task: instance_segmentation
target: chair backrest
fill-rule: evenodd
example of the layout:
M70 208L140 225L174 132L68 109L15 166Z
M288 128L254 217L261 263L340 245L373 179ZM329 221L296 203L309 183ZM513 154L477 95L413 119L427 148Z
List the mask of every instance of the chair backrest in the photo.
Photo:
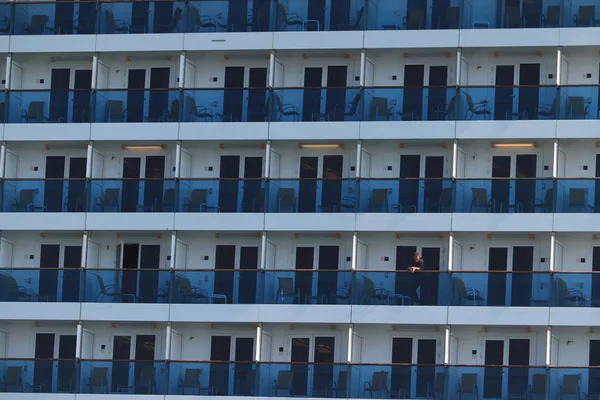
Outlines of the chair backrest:
M460 393L473 393L475 390L477 379L477 374L471 373L467 373L469 374L462 374L461 379L460 389Z
M286 390L291 388L292 387L293 379L293 372L289 370L285 370L283 371L279 371L278 374L276 386L277 390L278 389Z
M387 197L389 190L390 189L373 189L371 195L371 206L380 207L382 207L386 205L387 201Z
M359 103L361 95L360 92L356 94L351 104L350 111L349 109L349 114L355 114Z
M340 370L338 373L338 378L337 382L336 387L338 391L347 389L348 379L348 375L346 370Z
M578 375L564 375L563 377L563 381L561 389L561 394L577 394L579 391L579 383L580 375L576 374Z
M375 115L372 115L372 117L376 117L378 115L386 115L389 113L388 106L388 99L384 97L373 97L372 100L372 109Z
M185 99L185 104L186 114L189 115L195 115L197 111L196 103L194 98L195 97L187 95Z
M519 6L513 7L515 6L508 6L510 7L506 7L505 12L506 16L509 20L510 21L518 21L520 18L520 11Z
M37 101L33 101L29 103L29 109L28 114L29 118L34 118L40 120L44 117L43 116L44 102Z
M557 293L561 296L564 297L568 295L569 290L567 285L565 281L561 278L556 278Z
M554 199L553 196L554 193L553 188L549 188L546 192L544 199L544 206L552 207Z
M440 194L439 203L440 207L451 207L453 203L453 189L451 188L443 188Z
M105 16L107 28L108 29L109 33L115 30L116 25L113 11L109 9L105 9Z
M120 116L119 117L123 115L123 102L120 100L108 100L107 103L107 119L111 117L118 116Z
M453 280L454 285L456 289L456 292L459 297L464 297L466 293L466 287L464 281L460 278L454 277Z
M25 207L29 204L34 204L35 189L22 189L19 193L18 206L21 207Z
M252 390L255 388L256 382L256 370L252 369L252 370L247 371L245 378L246 388Z
M452 96L448 105L446 112L447 115L451 115L455 113L456 103L456 96Z
M595 6L591 6L587 5L588 6L580 6L579 9L579 19L582 20L587 20L592 21L595 17Z
M435 375L434 384L434 393L443 393L445 390L445 373L441 372L437 372Z
M586 202L586 189L582 188L570 188L569 191L569 205L571 206L580 207L584 207Z
M477 200L480 204L484 205L487 204L487 190L484 188L472 188L472 196L473 200Z
M288 206L296 204L295 203L295 196L294 189L292 188L280 188L278 191L279 203L280 205L284 205Z
M546 393L546 389L547 375L545 374L534 374L532 377L532 381L530 393L533 394L544 394Z
M365 295L369 297L373 296L375 293L375 286L373 281L369 278L365 276L363 276L363 280Z
M197 206L201 204L205 204L207 200L208 193L208 189L193 189L190 198L190 204Z
M279 277L278 280L279 289L280 289L282 294L285 295L292 295L294 292L294 287L293 278L287 277Z
M557 26L559 25L560 15L560 5L550 5L552 6L548 6L546 16L546 25Z
M183 10L179 7L177 7L174 12L172 21L171 28L174 29L177 25L180 19L182 19Z
M357 28L361 28L363 20L365 9L364 5L357 13L356 20L356 22L354 26L355 30Z
M183 383L187 386L198 386L199 384L199 378L201 374L202 370L200 369L186 369L185 371Z
M177 283L177 287L180 293L185 293L183 294L190 292L191 288L191 284L190 280L186 277L181 275L177 275L175 276L175 280ZM187 374L187 369L186 372Z
M93 274L96 276L100 290L101 293L104 294L106 293L106 287L104 283L103 278L98 274Z
M387 382L388 372L386 371L378 371L373 373L372 381L372 385L371 386L373 391L387 391Z
M49 21L49 17L46 15L32 15L31 19L31 23L30 27L32 32L39 33L43 33L46 25Z
M472 97L469 93L465 92L465 96L467 100L468 110L469 111L474 111L474 103Z
M179 120L180 107L180 103L178 99L176 99L172 101L171 105L170 118L171 122L178 122Z
M163 200L163 206L175 206L175 193L176 195L175 189L166 189L164 193Z
M569 96L567 102L568 100L568 105L571 112L575 114L584 114L585 112L584 98L580 96Z
M140 373L139 380L140 383L146 382L155 378L156 374L156 368L153 366L144 366Z
M91 372L90 379L90 384L96 386L101 385L105 383L108 375L108 367L94 367Z
M22 381L22 377L23 367L19 366L9 366L11 367L7 367L5 375L5 384L8 385L20 385Z
M116 205L118 204L118 200L119 194L120 189L116 188L108 188L110 189L106 189L104 194L103 205Z

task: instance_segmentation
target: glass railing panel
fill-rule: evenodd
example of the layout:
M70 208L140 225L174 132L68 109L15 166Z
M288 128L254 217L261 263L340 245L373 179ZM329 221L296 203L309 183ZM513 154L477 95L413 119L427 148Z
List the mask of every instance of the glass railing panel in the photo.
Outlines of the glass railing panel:
M570 397L577 398L577 397L590 399L597 398L600 394L600 387L598 383L600 376L600 368L596 366L590 367L571 367L550 367L548 375L548 390L549 396L546 398L566 398Z
M454 387L446 385L446 372L443 366L439 365L381 364L358 364L350 366L349 392L349 398L368 398L383 399L396 398L400 399L417 398L454 398L447 393Z
M567 213L596 213L600 212L600 179L591 178L587 179L583 178L563 179L556 180L557 192L557 208L556 212Z
M553 306L560 307L600 307L600 275L596 272L558 272L553 275L552 286L552 300Z
M437 87L373 87L365 89L364 121L434 121L453 120L457 119L458 105L456 95L456 87L441 86Z
M56 90L52 91L48 90L31 90L29 91L13 91L9 92L9 104L8 113L6 121L9 123L83 123L91 121L91 107L92 93L88 90L68 90L60 91ZM4 110L0 110L0 113L4 113Z
M560 105L561 110L560 115L560 119L575 120L585 120L587 119L596 120L600 119L600 86L596 85L589 85L585 86L561 86Z
M532 120L555 119L558 113L557 87L547 86L519 86L491 86L489 87L462 87L460 91L459 104L457 119L462 120Z
M333 87L316 87L312 88L276 88L271 96L271 122L294 122L298 121L313 122L356 121L362 120L363 95L359 88Z
M9 393L76 393L77 387L77 361L70 359L0 359L0 369L3 373L4 378L3 383L0 387L0 392Z
M349 379L349 369L347 365L328 363L266 363L260 363L258 371L259 375L257 395L261 397L300 397L323 398L347 398Z
M91 189L90 208L90 212L175 212L178 202L176 181L171 179L104 179L88 181Z
M549 273L513 272L476 272L459 271L451 273L449 305L460 306L490 306L535 307L551 307L552 280Z
M596 27L600 26L600 11L597 2L590 0L580 0L578 1L564 1L563 22L563 27Z
M259 385L259 375L257 369L257 365L251 362L230 362L208 361L170 361L169 366L169 378L167 394L172 395L237 396L256 396Z
M14 4L14 34L21 35L60 35L83 34L93 34L97 32L97 3L89 1L74 2L64 1L57 1L55 2L22 2ZM4 4L0 4L0 18L1 20L3 12L5 16L10 15L10 9ZM5 26L0 23L0 31L5 30L10 31L10 21L7 16L4 20Z
M425 3L413 2L406 0L379 0L379 1L368 1L368 22L367 29L372 30L414 30L437 29L458 29L460 20L460 0L455 0L449 1L429 8Z
M277 10L283 8L280 3L270 0L254 2L252 6L249 2L246 8L244 8L245 3L239 4L234 0L224 0L220 1L208 0L188 2L188 16L187 18L188 32L265 32L272 31L276 20ZM283 20L278 23L283 25Z
M366 12L363 1L341 3L326 10L325 8L315 8L311 1L307 0L299 0L292 2L275 2L275 31L340 31L363 30L365 26Z
M354 294L352 271L326 270L266 270L264 280L264 304L351 304Z
M265 88L241 88L237 89L186 89L183 94L184 100L182 122L264 122L269 121L270 115L270 110L272 106L270 91Z
M554 181L550 179L523 178L516 179L492 178L490 179L457 179L455 185L455 212L460 213L553 213L555 203L554 194Z
M238 270L188 269L184 270L175 270L172 279L171 303L180 304L260 304L262 300L263 274L258 269Z
M487 365L485 366L449 366L446 372L447 389L452 399L454 395L458 398L492 398L505 399L528 398L553 398L544 396L548 379L548 372L545 367L535 366L515 366ZM503 361L500 356L499 362Z
M268 198L268 212L291 213L352 213L357 211L358 180L354 179L270 179L269 183Z
M94 112L94 122L115 123L168 122L178 122L180 119L180 101L181 93L179 89L103 89L96 92Z
M440 306L449 305L450 291L451 289L449 283L451 279L447 272L431 271L410 272L405 270L401 271L363 271L356 273L352 294L352 304L359 305L397 305L412 306L416 305L431 306Z
M11 302L79 302L82 288L84 283L82 270L78 269L64 268L6 268L0 270L0 301Z
M268 196L267 183L265 180L260 178L254 179L183 179L179 181L179 194L177 211L182 212L225 212L229 213L242 212L246 213L251 212L265 212L266 208L266 200Z
M83 212L87 210L87 182L82 179L51 179L37 180L21 179L15 180L10 179L2 181L2 212Z
M360 179L360 201L358 212L371 213L448 213L453 211L453 181L449 179Z
M110 1L112 2L99 3L99 32L103 34L132 34L155 33L181 33L186 31L186 6L184 2L180 1L149 1L142 3Z
M147 268L139 269L120 268L116 269L87 269L84 292L83 301L95 303L168 303L170 298L171 282L172 277L170 271L166 269L157 269Z
M109 394L147 394L163 395L167 392L168 376L168 371L167 364L163 361L99 360L81 360L79 374L79 388L78 393Z
M534 0L525 4L521 8L518 3L511 7L508 3L498 8L498 3L494 0L464 0L462 16L463 21L462 26L463 29L487 29L500 28L507 29L530 28L557 28L561 26L561 17L560 15L562 0Z

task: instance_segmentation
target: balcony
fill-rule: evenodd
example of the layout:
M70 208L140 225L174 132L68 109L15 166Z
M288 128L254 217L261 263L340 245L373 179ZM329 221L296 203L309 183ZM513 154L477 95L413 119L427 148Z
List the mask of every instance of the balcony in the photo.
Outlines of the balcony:
M2 212L31 212L76 213L84 212L141 213L355 213L490 213L498 214L530 213L598 213L600 199L595 195L599 180L595 178L523 178L453 179L449 178L343 179L179 179L108 179L6 179L2 181Z
M430 87L368 87L363 90L353 87L280 88L192 89L103 89L92 92L88 90L13 90L7 92L5 102L0 104L0 114L6 123L88 123L197 122L293 122L390 121L474 121L559 120L599 120L600 116L598 101L599 85L565 86L540 86Z
M113 34L196 32L262 32L285 31L352 31L373 30L422 30L547 28L570 27L594 27L600 24L600 12L591 0L573 3L556 0L538 0L526 3L510 2L498 8L495 0L472 1L468 0L455 0L430 7L404 0L381 0L377 2L360 1L355 4L336 5L327 0L322 8L311 8L308 0L296 1L292 3L255 0L247 5L248 10L240 10L233 0L220 1L201 0L188 2L171 2L151 1L141 5L124 2L81 2L77 4L63 3L35 3L23 2L1 5L0 10L1 25L0 32L4 34L32 35Z
M0 363L4 372L3 384L0 388L1 393L38 393L119 394L187 396L258 396L262 397L307 396L314 398L450 398L454 396L482 398L526 398L595 397L599 393L595 382L599 371L597 367L551 367L527 365L482 365L390 364L365 364L305 363L201 361L182 360L162 361L104 360L2 359Z
M0 385L0 393L77 393L77 373L79 369L78 361L73 359L0 359L0 369L3 373L2 381L3 385Z
M592 272L472 271L427 271L414 274L406 271L386 270L283 270L163 269L126 269L13 268L0 270L0 284L4 289L0 295L0 302L28 302L150 304L255 304L310 305L463 306L486 307L566 307L593 308L600 306L600 293L598 275Z
M81 269L59 268L35 268L25 269L15 268L0 270L0 295L1 301L8 302L80 302L83 279L83 273Z

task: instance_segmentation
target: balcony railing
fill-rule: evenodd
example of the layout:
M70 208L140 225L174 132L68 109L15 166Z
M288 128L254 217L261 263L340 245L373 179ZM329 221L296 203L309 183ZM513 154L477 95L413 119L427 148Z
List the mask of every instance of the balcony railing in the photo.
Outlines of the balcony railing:
M211 0L187 1L150 1L140 5L124 1L80 2L76 4L61 1L49 3L26 2L6 3L0 5L0 33L25 35L117 34L208 32L328 31L397 30L496 29L579 27L592 27L600 25L600 12L593 2L573 4L562 0L545 1L541 0L532 1L522 7L518 5L497 7L496 0L455 0L430 7L407 0L382 0L375 2L365 0L324 8L313 8L309 0L300 0L290 3L283 3L273 0L255 1L249 11L237 12L235 0L215 1Z
M0 302L63 302L173 304L252 304L429 306L545 307L600 307L600 272L502 271L440 271L434 270L412 273L405 270L367 270L360 267L356 270L321 269L315 270L293 269L289 270L257 269L193 269L121 268L115 269L19 268L0 269Z
M595 195L600 184L600 178L456 178L406 178L280 179L249 178L244 179L209 178L163 179L8 179L0 180L1 212L58 212L163 213L168 212L203 213L425 213L600 213L600 198Z
M600 372L599 367L567 367L526 365L452 365L399 363L387 364L339 364L328 362L311 363L305 362L246 362L173 360L169 361L28 359L0 359L0 365L5 374L0 392L9 393L69 393L206 396L310 397L315 398L462 398L466 397L507 399L520 398L596 398L600 393L597 381Z
M0 270L0 301L9 302L80 302L84 279L84 274L81 269L65 268L14 268Z
M11 90L5 93L5 100L0 102L0 116L5 123L77 123L86 122L109 123L176 122L300 122L381 121L454 121L489 120L600 120L600 85L582 85L542 86L462 86L368 87L361 89L356 87L246 88L211 89L102 89L94 91L86 90Z

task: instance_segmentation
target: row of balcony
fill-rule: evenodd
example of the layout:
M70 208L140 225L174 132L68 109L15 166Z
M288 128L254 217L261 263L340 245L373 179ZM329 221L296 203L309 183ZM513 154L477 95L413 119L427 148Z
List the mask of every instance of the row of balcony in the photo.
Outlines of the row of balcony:
M520 120L595 120L600 119L600 85L582 86L545 86L427 87L371 87L362 89L340 87L294 88L184 89L107 89L94 91L84 90L13 90L6 92L4 101L0 103L0 119L6 123L71 123L94 122L100 123L151 122L274 122L393 121Z
M426 271L416 272L400 271L336 270L333 266L331 270L200 270L136 269L80 269L54 268L0 269L0 302L59 302L177 304L265 304L443 306L558 307L600 307L600 274L592 272L579 272L457 271Z
M4 376L0 392L73 393L232 396L340 398L376 398L380 399L429 398L433 399L464 398L525 399L596 398L600 393L600 369L596 367L568 367L473 365L378 364L297 363L181 361L159 361L43 359L11 359L0 361Z
M5 179L0 181L1 212L132 212L273 213L596 213L600 211L600 178L519 178L455 179L449 178L337 179L222 179Z
M385 0L371 1L365 0L337 3L332 0L321 0L317 3L307 0L284 1L274 0L196 0L192 1L149 1L142 4L121 1L91 2L13 2L0 4L0 34L29 35L116 34L195 32L351 31L374 30L419 30L521 28L594 27L600 25L600 10L593 0L570 1L560 0L507 1L487 0L472 1L462 0L428 3L405 0Z

